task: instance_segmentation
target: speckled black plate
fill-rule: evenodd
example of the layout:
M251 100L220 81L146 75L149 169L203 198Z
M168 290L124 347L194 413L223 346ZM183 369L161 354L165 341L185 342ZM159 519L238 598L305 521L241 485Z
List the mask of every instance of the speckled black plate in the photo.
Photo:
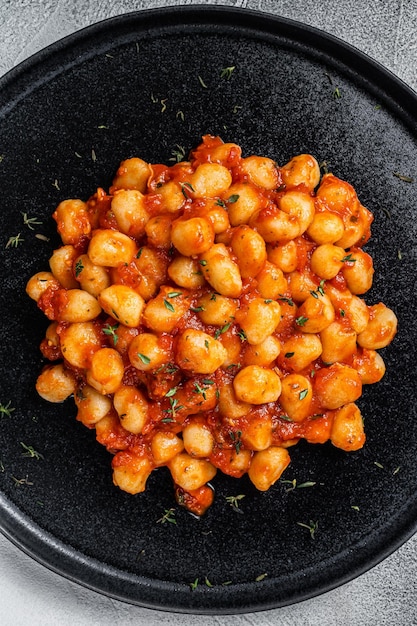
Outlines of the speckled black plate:
M45 565L71 579L110 596L149 607L186 612L235 613L281 606L321 593L362 573L395 549L415 531L417 519L416 308L416 183L406 181L417 176L417 95L373 61L334 38L291 21L247 11L201 6L141 12L106 21L69 37L30 58L0 81L1 279L1 334L2 338L0 440L1 527L6 536ZM68 197L87 198L99 186L108 186L120 160L136 154L152 162L169 162L178 145L191 150L205 133L218 134L225 140L240 143L245 154L265 154L282 163L299 152L311 152L337 175L353 183L363 203L375 213L372 239L366 249L374 256L376 273L373 289L366 295L369 305L382 300L399 315L399 333L393 344L382 352L388 371L381 384L365 388L361 404L368 440L363 450L349 455L330 446L299 445L291 450L292 462L284 477L289 480L316 482L314 487L290 490L281 482L265 493L257 493L247 480L215 477L216 503L201 521L178 509L175 524L157 522L174 503L169 473L162 468L150 476L146 493L132 497L112 485L109 454L95 441L94 432L77 423L72 400L57 406L41 401L33 387L43 362L38 347L48 322L23 292L28 277L47 266L52 249L59 244L51 214L59 201ZM237 514L225 497L245 494ZM43 455L39 459L26 456L27 446ZM221 70L235 68L228 78ZM307 527L315 523L313 538Z

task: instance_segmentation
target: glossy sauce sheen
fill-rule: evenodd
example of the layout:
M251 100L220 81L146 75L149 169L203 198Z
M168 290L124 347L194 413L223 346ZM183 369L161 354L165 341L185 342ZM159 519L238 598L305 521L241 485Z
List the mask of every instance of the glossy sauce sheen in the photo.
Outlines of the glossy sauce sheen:
M68 254L66 262L47 277L29 280L27 291L52 323L40 349L46 359L63 364L63 370L45 369L38 380L38 392L49 401L63 401L66 391L53 392L66 386L79 406L78 419L97 432L97 440L113 454L114 483L133 494L144 490L147 477L154 468L166 464L173 474L176 502L201 515L211 503L214 495L208 483L218 470L238 478L247 472L258 489L268 489L281 475L290 461L287 449L303 438L314 444L329 441L347 451L357 450L366 442L361 415L355 401L361 396L363 384L378 382L386 370L377 350L389 344L396 332L396 315L381 303L370 307L360 297L372 286L372 258L361 249L369 239L372 215L360 202L352 186L328 173L321 177L317 163L311 155L300 155L281 168L265 157L242 157L240 146L223 143L218 137L206 136L188 160L169 166L127 160L121 164L109 193L100 188L86 203L76 200L53 214ZM102 230L106 246L113 246L116 261L96 261L93 265L100 279L91 278L90 300L77 306L86 261L100 256L91 243ZM114 286L126 286L133 299L125 320L103 297ZM72 346L66 336L80 324L77 359L64 351ZM108 369L115 372L116 383L104 379L102 359L107 353L113 360ZM134 348L141 337L154 347L155 358ZM179 258L181 276L176 283L174 267ZM122 231L121 241L111 240L111 234ZM92 404L86 404L86 391L92 390ZM126 418L125 405L137 413ZM62 284L64 272L69 278L69 287ZM97 301L101 308L94 316Z

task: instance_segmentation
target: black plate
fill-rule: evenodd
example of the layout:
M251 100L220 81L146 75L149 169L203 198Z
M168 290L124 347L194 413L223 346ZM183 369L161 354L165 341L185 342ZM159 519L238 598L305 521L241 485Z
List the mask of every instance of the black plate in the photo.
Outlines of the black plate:
M97 591L144 606L185 612L234 613L281 606L318 594L357 576L394 550L415 531L417 518L416 309L416 185L403 178L417 175L417 97L411 90L366 56L330 36L288 20L247 11L199 6L141 12L119 17L83 30L42 51L8 74L0 83L1 254L2 258L1 319L2 354L0 403L11 410L1 415L1 527L7 537L48 567ZM330 446L300 445L292 449L292 462L284 478L316 482L314 487L287 491L288 484L279 483L267 493L257 493L246 480L215 477L216 503L201 521L178 509L175 524L156 522L173 504L170 478L164 468L152 474L146 493L133 497L112 486L109 454L95 441L94 433L75 421L73 401L56 406L41 401L33 387L42 362L38 347L48 322L23 292L27 280L35 271L46 269L51 250L59 244L51 215L59 200L69 197L87 198L99 186L108 186L120 160L134 154L152 162L169 162L177 145L191 150L205 133L217 134L242 145L244 154L265 154L282 163L299 152L310 152L355 186L362 202L374 212L373 238L366 248L375 257L375 283L366 300L370 304L382 300L398 314L400 331L393 344L382 352L389 371L380 384L366 388L361 403L368 440L364 450L349 455ZM245 493L238 514L224 498ZM22 443L43 454L41 459L27 457ZM18 234L25 240L15 247L6 243ZM313 538L307 527L312 522L319 522ZM42 222L25 224L23 213ZM221 74L226 67L236 67L229 78ZM49 243L37 237L38 233L50 237Z

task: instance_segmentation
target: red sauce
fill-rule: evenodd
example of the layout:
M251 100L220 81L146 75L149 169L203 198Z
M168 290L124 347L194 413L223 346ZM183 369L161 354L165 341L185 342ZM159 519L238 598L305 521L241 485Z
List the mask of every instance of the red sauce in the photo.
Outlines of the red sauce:
M68 297L67 290L53 285L48 287L40 297L38 301L38 306L43 312L49 320L59 320L60 312L64 310L68 302Z
M201 517L212 504L214 499L214 491L212 487L208 485L204 485L201 487L194 490L186 491L182 488L178 486L175 487L175 498L178 504L182 506L195 515Z
M150 401L146 425L139 436L125 430L115 411L97 429L97 439L109 450L116 453L112 466L134 465L138 456L144 455L152 462L150 444L156 432L181 433L185 425L197 415L208 428L216 441L209 461L223 472L238 478L247 470L233 464L231 459L245 447L245 433L255 424L272 423L271 444L278 446L293 443L303 438L312 443L323 443L330 438L334 412L324 409L314 393L309 415L303 421L290 421L278 401L253 407L242 417L231 419L220 412L218 401L220 388L231 382L241 367L246 346L238 323L233 319L222 328L205 324L198 314L198 298L205 294L213 294L213 289L206 284L189 294L169 280L167 269L171 261L172 250L149 246L145 236L137 241L139 253L132 261L110 270L112 282L138 290L147 285L153 298L161 285L172 285L172 289L181 291L188 300L188 308L171 333L163 333L160 338L162 348L171 356L166 363L150 372L140 372L129 363L128 354L129 344L138 333L151 331L142 326L134 329L121 328L118 332L115 320L104 315L95 321L101 333L102 344L119 350L125 362L123 385L138 387L146 392ZM233 144L224 144L219 138L208 135L191 155L190 162L181 162L170 167L160 164L152 165L144 205L151 216L161 213L164 199L158 189L171 180L182 185L200 164L218 161L231 171L233 183L248 182L248 177L243 170L241 149ZM180 369L175 362L176 335L187 327L201 330L225 343L241 341L236 361L209 375L197 375ZM337 179L329 175L315 201L317 211L337 212L344 219L354 223L362 219L364 223L363 236L359 246L369 238L372 217L359 203L352 187L346 183L339 195L331 195L328 190L337 184ZM117 229L117 222L111 210L112 195L99 188L86 204L92 229ZM289 290L276 298L281 306L281 320L274 334L282 345L289 337L303 334L296 322L298 307ZM176 486L176 501L197 515L201 515L213 501L213 490L207 486L188 492ZM317 245L304 233L295 239L297 254L297 271L306 274L318 290L323 281L309 269L311 255ZM51 286L39 298L38 306L50 320L58 320L67 300L67 290ZM261 199L261 216L274 216L285 189L278 168L277 189L257 191ZM202 214L212 200L197 199L185 195L179 219ZM242 294L236 301L238 308L243 308L260 295L256 278L250 277L243 280ZM305 370L297 372L310 380L314 391L317 379L326 375L325 364L317 358ZM275 368L281 378L293 372L290 356L281 353L269 367ZM328 284L339 291L341 303L348 284L340 271ZM59 349L44 340L41 347L43 355L51 361L62 357ZM76 248L86 253L89 238L81 238ZM102 329L114 324L117 342ZM351 358L359 366L364 358L358 350ZM350 321L337 310L337 319L348 327ZM233 230L222 233L223 240L228 246ZM77 378L85 379L85 373L77 371Z

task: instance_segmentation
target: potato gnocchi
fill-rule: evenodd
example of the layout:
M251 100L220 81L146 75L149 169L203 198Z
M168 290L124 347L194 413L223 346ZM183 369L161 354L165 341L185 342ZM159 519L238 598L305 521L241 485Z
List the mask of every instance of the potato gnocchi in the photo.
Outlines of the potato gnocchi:
M322 174L314 156L302 153L281 167L265 156L242 156L241 147L207 134L188 159L171 165L151 164L136 157L121 162L109 191L100 188L86 201L71 198L61 202L53 214L63 245L52 253L49 270L37 273L27 282L27 292L51 322L39 349L49 362L38 377L36 388L43 400L60 403L73 394L79 422L95 430L97 440L112 453L113 483L130 494L142 493L153 469L165 466L171 474L177 503L200 516L213 502L211 482L218 470L237 478L246 474L258 490L267 491L280 477L290 462L289 449L302 439L312 443L329 442L345 451L359 450L365 443L363 420L357 403L364 385L379 382L386 370L378 350L390 344L397 331L396 314L382 303L367 305L361 297L372 286L373 260L362 248L369 238L373 215L362 205L353 187L330 173Z

